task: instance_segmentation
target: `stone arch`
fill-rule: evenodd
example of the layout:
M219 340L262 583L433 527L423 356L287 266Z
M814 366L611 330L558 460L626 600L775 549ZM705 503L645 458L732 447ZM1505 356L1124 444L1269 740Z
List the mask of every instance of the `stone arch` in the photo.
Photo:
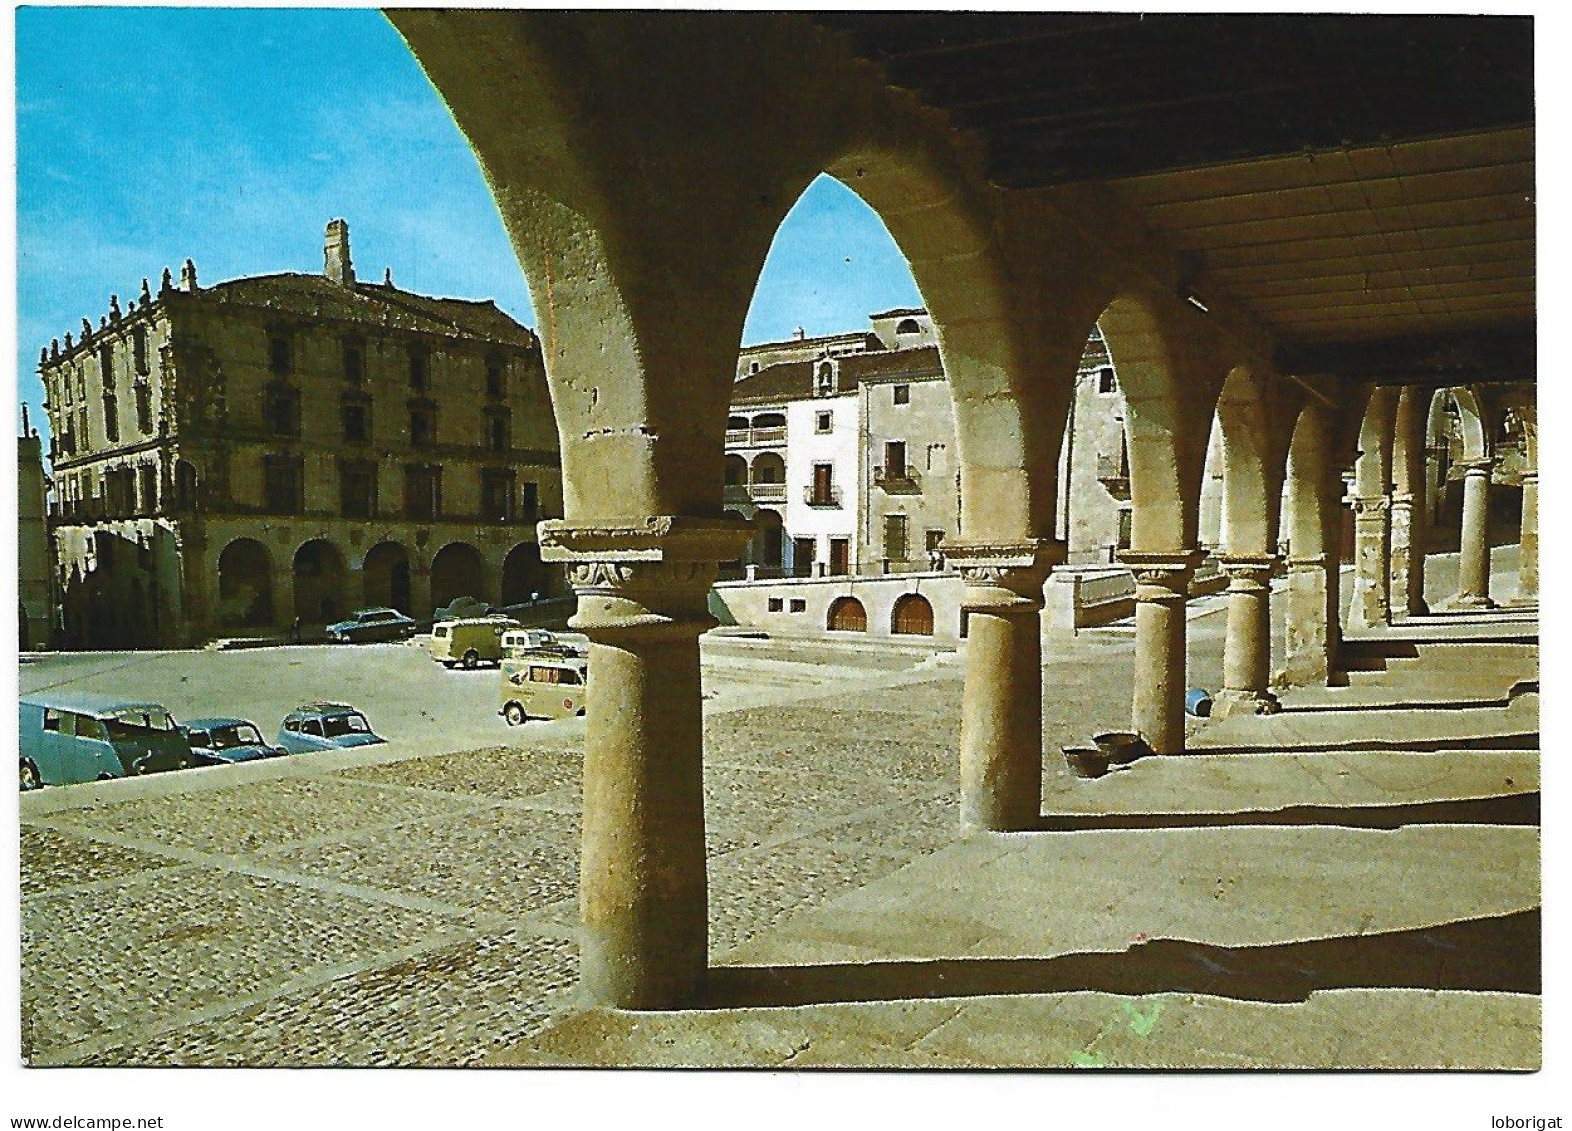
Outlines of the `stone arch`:
M1268 402L1264 379L1254 368L1238 364L1230 370L1219 395L1215 417L1222 441L1223 475L1223 546L1226 554L1238 556L1275 554L1278 538L1281 500L1288 453L1287 431L1275 417Z
M1485 402L1477 390L1471 386L1460 386L1449 389L1449 393L1458 410L1458 415L1463 441L1463 459L1480 459L1491 455L1493 450L1493 430L1490 426L1490 418Z
M330 624L342 617L348 610L345 594L346 565L344 555L330 540L318 538L305 542L295 552L292 563L295 615L304 622L312 624Z
M891 617L891 632L895 635L915 635L932 636L934 632L934 617L932 605L923 595L915 593L907 593L897 599L893 607Z
M857 598L850 596L842 596L834 600L829 607L827 618L827 629L832 631L867 632L867 617L865 608Z
M541 559L539 545L533 542L521 542L509 550L503 561L500 597L502 605L515 605L531 600L533 595L548 596L550 591L550 576L546 566Z
M456 598L466 596L485 601L488 595L485 580L484 560L479 550L468 542L456 541L442 546L433 557L430 569L431 603L433 609L441 608Z
M739 487L746 486L748 482L748 463L741 455L734 453L729 453L725 456L724 465L724 485L731 487Z
M767 570L782 570L785 560L785 531L782 517L778 511L762 507L753 514L755 531L750 550L753 562Z
M408 615L413 611L413 596L411 578L411 566L407 549L398 542L386 541L374 545L365 556L362 568L363 578L363 601L366 606L392 607Z
M786 463L782 455L777 452L770 451L761 453L754 458L750 470L750 481L755 484L784 484L786 477Z
M1200 490L1205 454L1218 392L1178 344L1188 338L1183 328L1170 324L1176 315L1161 312L1145 298L1124 293L1110 301L1097 321L1112 358L1125 399L1125 424L1133 508L1131 546L1141 552L1176 552L1194 547L1198 536Z
M1382 386L1371 391L1360 425L1354 487L1355 494L1362 497L1376 497L1391 490L1393 450L1396 412L1401 390L1393 386Z
M217 560L218 596L217 619L222 623L256 626L268 625L274 623L273 596L273 564L269 552L261 542L250 538L237 538L225 545Z

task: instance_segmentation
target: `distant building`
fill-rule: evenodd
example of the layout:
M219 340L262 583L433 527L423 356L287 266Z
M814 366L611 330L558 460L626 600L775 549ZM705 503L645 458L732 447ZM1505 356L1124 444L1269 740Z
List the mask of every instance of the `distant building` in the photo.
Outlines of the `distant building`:
M726 504L732 512L755 521L759 529L745 557L729 570L733 577L751 567L755 576L834 576L938 569L943 539L958 535L959 488L953 407L930 317L920 308L873 314L869 332L755 345L742 351L726 437Z
M187 645L220 634L256 633L336 620L360 605L390 605L420 617L460 594L508 604L561 588L540 561L534 523L561 514L560 460L539 346L533 334L489 302L434 298L355 278L346 223L336 219L327 226L323 275L272 274L201 287L189 259L176 286L167 269L156 295L143 280L141 296L122 310L116 297L96 328L84 319L80 338L52 342L39 360L52 430L53 523L67 646Z
M19 647L23 652L49 648L53 643L56 615L54 592L54 564L47 523L46 502L46 480L42 460L41 440L30 424L25 403L22 409L22 434L18 438L18 478Z

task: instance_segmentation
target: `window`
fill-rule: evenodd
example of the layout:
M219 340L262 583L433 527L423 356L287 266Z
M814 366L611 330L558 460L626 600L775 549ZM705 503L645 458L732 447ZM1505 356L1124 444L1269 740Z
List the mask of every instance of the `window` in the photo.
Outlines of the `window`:
M834 389L834 366L828 361L824 361L817 370L816 389L819 395L830 395Z
M522 484L520 503L520 519L527 522L535 522L538 514L538 484L532 481L527 481Z
M436 415L434 407L427 405L411 405L410 412L409 436L411 447L428 447L435 443L436 425Z
M756 361L750 363L749 371L750 375L759 373L760 368L760 364Z
M910 403L910 386L907 384L898 384L893 386L892 396L894 405L905 405Z
M902 320L897 324L896 331L896 335L908 335L921 333L921 327L917 320L912 318L907 318Z
M833 464L820 463L813 466L813 481L809 504L817 506L825 506L834 505Z
M153 430L151 410L151 388L146 382L139 382L134 389L134 399L138 430L144 434L151 434Z
M487 420L487 445L489 450L496 452L505 452L511 448L510 421L509 414L504 410L489 412Z
M289 338L282 334L276 333L269 336L269 366L272 372L279 375L288 374L292 368L291 345Z
M101 372L102 384L105 390L113 389L115 385L115 376L113 364L113 349L111 343L106 343L99 348L99 359Z
M816 554L816 539L812 537L795 537L793 541L793 575L800 577L811 576Z
M891 561L905 561L907 556L907 517L903 514L891 514L884 517L884 557Z
M343 431L344 441L352 443L368 443L371 438L370 404L360 399L346 399L342 406Z
M264 408L266 429L272 436L287 437L298 437L300 433L299 402L299 391L289 386L276 384L270 387L264 399Z
M504 396L505 390L505 368L500 358L492 357L487 359L486 366L486 394L492 398L500 398Z
M146 330L140 326L133 330L133 344L134 364L137 375L146 375L150 372L147 353L147 337Z
M770 597L767 602L767 611L774 613L778 613L784 611L784 603L782 598L776 597Z
M105 431L106 439L110 442L118 442L119 434L117 402L112 392L106 392L103 397L105 421Z
M346 381L354 385L358 385L364 380L364 358L363 347L361 343L352 341L344 344L342 354L343 373Z
M792 613L802 613L806 611L806 599L794 598L789 600L789 611Z
M820 434L830 433L833 429L833 413L825 411L816 413L815 431Z
M1110 367L1102 367L1097 370L1097 391L1101 394L1112 394L1117 390L1115 371Z
M301 514L304 508L302 462L298 457L274 454L264 457L264 505L269 512L281 514Z
M345 463L340 466L340 490L341 514L345 517L369 518L375 516L375 465L360 463Z
M482 471L481 508L482 518L488 521L507 522L513 518L512 509L515 475L514 471L502 469L487 469Z
M138 491L140 502L140 509L145 512L151 512L157 510L157 470L155 464L141 464L138 469Z
M426 390L429 380L429 351L422 347L411 347L409 354L409 383L412 389L422 392Z
M906 474L906 446L904 441L890 441L885 443L885 465L884 470L887 477L895 479L903 478Z
M52 707L44 710L42 727L43 731L57 732L61 731L61 713Z
M421 465L408 465L405 470L405 517L413 519L435 519L441 515L441 468Z

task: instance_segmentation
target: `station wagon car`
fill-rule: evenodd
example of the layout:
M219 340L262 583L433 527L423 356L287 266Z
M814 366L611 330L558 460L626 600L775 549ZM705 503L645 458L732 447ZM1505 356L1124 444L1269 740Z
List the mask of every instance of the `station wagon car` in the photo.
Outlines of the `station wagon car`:
M19 755L21 788L25 790L47 785L64 785L186 768L195 764L185 738L165 708L157 703L70 692L42 692L19 699Z
M356 611L345 620L326 627L329 640L339 643L358 643L403 640L415 634L416 622L393 608L371 608Z
M386 741L373 732L364 715L352 706L338 703L315 703L300 706L284 718L276 742L289 753L311 752L376 744Z
M283 748L266 744L257 725L247 720L234 718L205 718L190 720L182 725L194 761L199 765L217 765L249 761L288 753Z

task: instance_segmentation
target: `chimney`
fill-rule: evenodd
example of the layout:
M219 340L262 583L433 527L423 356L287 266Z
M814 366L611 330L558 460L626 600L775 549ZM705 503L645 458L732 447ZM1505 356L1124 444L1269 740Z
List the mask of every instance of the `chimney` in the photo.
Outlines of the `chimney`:
M27 403L23 402L21 406L22 418L22 433L23 437L29 437L33 435L30 425L29 418L29 412Z
M193 259L187 258L181 268L180 285L180 290L193 294L198 289L196 269Z
M342 219L333 219L328 224L326 230L324 255L326 276L335 283L346 286L354 284L355 277L350 255L349 232L347 222Z

